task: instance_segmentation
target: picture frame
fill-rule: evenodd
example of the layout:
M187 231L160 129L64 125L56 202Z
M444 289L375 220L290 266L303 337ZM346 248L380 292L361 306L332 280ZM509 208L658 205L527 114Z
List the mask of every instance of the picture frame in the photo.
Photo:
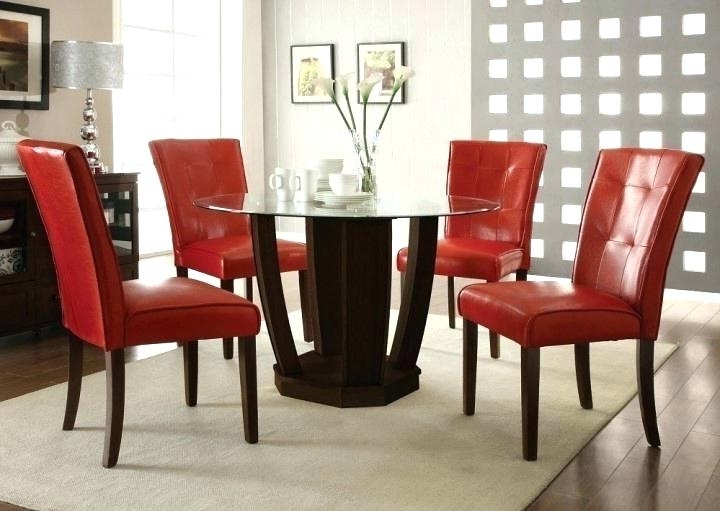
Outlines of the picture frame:
M312 45L291 45L291 97L292 103L330 103L331 99L323 90L312 85L312 80L319 78L334 78L334 44L314 44Z
M49 110L49 9L6 2L0 2L0 63L0 109Z
M375 73L383 74L383 79L378 86L374 87L368 99L368 103L388 103L391 96L394 81L393 70L398 66L405 65L405 42L385 42L381 43L357 43L357 74L358 82ZM394 97L393 103L406 103L406 82ZM358 93L358 102L362 101Z

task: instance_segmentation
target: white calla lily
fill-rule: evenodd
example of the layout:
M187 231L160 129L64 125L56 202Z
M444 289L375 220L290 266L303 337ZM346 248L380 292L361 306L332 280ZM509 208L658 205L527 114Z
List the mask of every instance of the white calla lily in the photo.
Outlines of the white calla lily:
M333 86L334 80L329 78L317 78L312 80L312 85L317 88L321 89L323 93L334 99L334 91Z
M381 82L383 78L382 74L377 74L377 73L367 77L361 81L358 85L358 90L363 104L366 104L369 98L370 94L372 90L377 84Z
M348 83L350 79L355 73L348 73L341 75L334 80L339 87L340 93L346 96L348 95Z
M409 78L415 75L414 71L411 67L405 66L397 66L393 71L394 80L393 90L395 91L401 87Z

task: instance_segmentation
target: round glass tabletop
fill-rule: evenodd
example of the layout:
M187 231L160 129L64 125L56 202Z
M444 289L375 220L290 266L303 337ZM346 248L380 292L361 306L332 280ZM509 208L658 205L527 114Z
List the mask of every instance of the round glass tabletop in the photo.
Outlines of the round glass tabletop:
M227 212L294 217L363 218L405 218L431 216L446 216L477 213L495 210L499 207L497 203L481 199L461 196L441 195L431 195L419 197L415 195L396 193L381 195L376 201L371 198L363 200L358 196L321 197L317 201L307 202L289 201L285 202L277 201L274 194L256 194L248 193L219 195L200 198L193 201L196 206L208 209Z

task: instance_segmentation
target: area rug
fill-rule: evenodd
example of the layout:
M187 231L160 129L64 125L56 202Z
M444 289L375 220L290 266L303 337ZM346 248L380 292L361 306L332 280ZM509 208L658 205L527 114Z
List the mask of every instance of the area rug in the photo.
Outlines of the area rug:
M430 510L523 510L635 393L634 342L597 343L591 347L591 367L595 409L582 411L577 399L572 347L544 348L542 355L538 462L525 462L521 455L519 348L503 339L501 360L488 358L486 332L480 331L476 416L466 417L461 412L461 329L450 330L444 316L430 316L418 365L422 368L420 390L385 407L338 409L279 396L273 385L272 352L266 333L258 336L259 414L260 443L253 445L244 444L240 405L237 360L223 360L219 341L201 342L198 407L184 406L181 349L128 364L125 426L118 466L110 470L101 467L105 405L104 372L85 377L75 431L61 431L66 385L59 385L0 403L0 500L39 510ZM656 348L656 366L666 359L675 346L659 343ZM297 315L293 314L293 331L301 331ZM298 350L308 349L303 341L298 341Z

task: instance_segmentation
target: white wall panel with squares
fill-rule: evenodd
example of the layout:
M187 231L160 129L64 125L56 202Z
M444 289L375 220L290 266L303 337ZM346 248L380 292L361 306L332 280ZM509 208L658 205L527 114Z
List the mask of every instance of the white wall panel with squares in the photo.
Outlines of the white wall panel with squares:
M472 136L479 139L543 141L549 146L534 218L531 274L568 277L573 262L579 219L599 148L626 146L678 148L702 154L707 160L689 203L677 239L667 281L669 288L720 292L720 161L720 0L478 0L472 2Z

